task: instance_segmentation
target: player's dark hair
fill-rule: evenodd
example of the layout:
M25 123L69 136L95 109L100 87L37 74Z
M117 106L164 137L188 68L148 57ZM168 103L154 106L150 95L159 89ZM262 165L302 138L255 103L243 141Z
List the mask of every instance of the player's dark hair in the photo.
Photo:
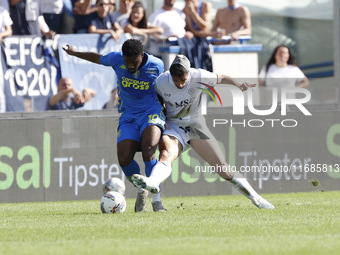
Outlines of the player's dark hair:
M142 42L136 39L128 39L123 43L122 48L123 56L130 57L135 57L143 54L144 51Z
M296 62L295 58L291 50L288 46L284 45L278 45L274 50L271 56L266 65L266 72L268 72L268 70L271 64L275 64L276 60L275 61L275 56L277 52L280 47L284 47L288 49L289 54L289 58L287 63L290 65L297 65Z
M177 77L182 77L189 72L181 65L177 64L174 64L170 66L169 70L171 75Z

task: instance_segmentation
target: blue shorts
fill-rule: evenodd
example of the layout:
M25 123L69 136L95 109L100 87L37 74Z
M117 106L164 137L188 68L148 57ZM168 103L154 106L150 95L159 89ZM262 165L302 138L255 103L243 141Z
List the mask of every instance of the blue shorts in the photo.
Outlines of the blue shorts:
M123 140L130 139L139 142L141 141L141 136L146 127L153 125L157 125L161 128L163 133L165 122L165 116L163 112L163 107L160 105L150 107L147 112L137 113L123 112L119 120L118 132L117 137L117 143Z

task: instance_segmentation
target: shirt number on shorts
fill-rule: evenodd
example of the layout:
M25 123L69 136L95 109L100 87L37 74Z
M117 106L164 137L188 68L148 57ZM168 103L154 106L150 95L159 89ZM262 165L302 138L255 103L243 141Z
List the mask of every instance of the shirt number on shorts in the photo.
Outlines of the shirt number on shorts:
M158 124L160 121L160 117L156 114L152 114L154 115L148 115L149 119L148 123Z

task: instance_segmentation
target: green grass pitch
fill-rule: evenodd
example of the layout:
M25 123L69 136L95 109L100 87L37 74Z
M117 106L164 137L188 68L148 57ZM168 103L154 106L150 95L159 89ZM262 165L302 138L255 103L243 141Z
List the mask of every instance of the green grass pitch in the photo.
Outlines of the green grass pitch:
M157 213L151 212L151 198L147 205L149 212L137 214L133 212L135 199L127 199L127 209L123 214L109 215L100 213L99 201L56 202L7 204L0 204L0 255L32 254L36 255L43 254L159 254L307 254L339 254L340 248L340 192L312 192L307 193L265 194L265 198L275 205L275 210L261 210L252 205L250 201L241 195L200 197L185 197L163 198L163 202L167 209L168 213Z

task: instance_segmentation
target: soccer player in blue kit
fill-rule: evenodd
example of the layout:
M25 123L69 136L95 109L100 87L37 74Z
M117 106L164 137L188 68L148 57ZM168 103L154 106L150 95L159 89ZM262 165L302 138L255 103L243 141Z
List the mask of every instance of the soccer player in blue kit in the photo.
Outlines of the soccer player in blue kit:
M164 71L164 65L161 60L144 52L142 43L138 40L134 39L129 39L122 44L122 52L113 52L103 55L93 52L77 52L71 45L67 45L62 49L70 55L95 63L112 67L116 73L117 77L117 84L119 100L118 111L123 114L120 116L118 129L117 148L118 161L125 175L130 182L132 174L140 174L140 169L138 163L133 159L136 152L141 150L143 160L145 164L145 172L146 176L150 175L153 168L157 161L155 154L165 123L165 117L163 113L163 108L159 102L154 87L154 82L159 75ZM145 205L148 193L143 189L139 189L135 205L135 212L140 212L145 210ZM153 194L152 205L154 211L166 211L161 202L161 198L160 193Z

